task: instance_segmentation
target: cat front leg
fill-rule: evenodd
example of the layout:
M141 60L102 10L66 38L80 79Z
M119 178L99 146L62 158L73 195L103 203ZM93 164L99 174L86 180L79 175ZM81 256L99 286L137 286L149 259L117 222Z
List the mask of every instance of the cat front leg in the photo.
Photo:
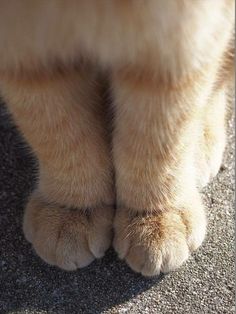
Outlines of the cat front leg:
M156 77L142 73L130 73L126 71L115 72L113 78L113 91L115 107L115 127L113 139L113 154L116 176L117 210L114 224L115 232L114 247L120 258L124 259L132 269L146 276L151 276L177 269L188 257L190 252L198 248L204 239L206 227L206 219L202 202L197 186L197 181L195 165L195 153L198 142L198 115L205 103L210 89L210 84L201 85L205 88L199 89L199 84L205 84L205 72L193 73L176 84L168 82L164 82Z
M1 92L8 106L19 129L30 145L39 162L39 175L37 187L26 206L24 221L24 232L26 237L32 244L39 256L47 262L67 270L73 270L87 265L96 258L102 257L111 243L114 199L113 184L113 177L108 136L104 120L104 105L101 100L99 81L96 73L89 67L84 69L71 70L39 76L32 75L28 78L20 77L10 77L1 80Z

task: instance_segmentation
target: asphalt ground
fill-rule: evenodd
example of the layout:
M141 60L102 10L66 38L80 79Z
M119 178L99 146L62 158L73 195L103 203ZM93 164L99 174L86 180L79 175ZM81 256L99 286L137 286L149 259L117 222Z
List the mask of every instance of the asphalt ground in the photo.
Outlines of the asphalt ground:
M103 259L95 261L87 268L73 272L66 272L46 264L34 253L31 246L24 238L22 231L22 223L23 209L27 198L35 183L36 165L25 144L10 120L3 105L0 105L0 313L51 313L55 314L92 313L102 313L106 314L119 313L135 314L140 313L177 313L202 314L207 313L222 314L235 312L234 294L235 290L234 281L234 147L234 119L230 118L229 125L228 144L225 154L225 158L219 174L214 180L203 192L203 197L206 205L208 218L208 233L205 241L201 248L177 271L154 279L146 279L133 272L122 262L118 260L115 254L111 249Z

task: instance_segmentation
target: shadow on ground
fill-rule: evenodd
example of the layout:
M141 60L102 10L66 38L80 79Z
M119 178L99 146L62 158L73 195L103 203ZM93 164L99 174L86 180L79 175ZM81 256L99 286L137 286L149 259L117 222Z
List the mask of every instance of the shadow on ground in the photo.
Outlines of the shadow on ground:
M35 181L36 165L25 145L9 119L4 107L0 105L0 132L1 136L0 151L0 226L0 277L1 281L0 292L0 299L1 313L24 311L44 310L56 313L71 313L77 309L77 313L99 313L116 305L124 302L157 283L162 278L147 280L129 270L127 266L116 258L116 254L110 250L103 259L94 262L87 268L70 273L50 266L43 262L32 250L31 245L25 241L22 231L23 208Z
M36 169L36 164L9 118L4 106L0 104L0 314L10 313L19 314L34 313L71 314L75 313L94 314L102 313L107 314L125 313L129 314L148 313L162 313L167 314L180 313L202 314L206 313L225 314L235 313L234 300L234 212L233 208L234 192L234 153L233 146L234 140L232 120L230 125L229 142L225 161L218 176L205 190L203 195L208 212L209 225L207 238L203 246L188 261L184 266L177 271L164 277L148 280L134 273L123 263L118 260L111 249L104 258L93 263L89 267L72 273L66 272L46 264L34 253L31 247L24 238L22 231L22 223L23 209L28 196L34 185Z

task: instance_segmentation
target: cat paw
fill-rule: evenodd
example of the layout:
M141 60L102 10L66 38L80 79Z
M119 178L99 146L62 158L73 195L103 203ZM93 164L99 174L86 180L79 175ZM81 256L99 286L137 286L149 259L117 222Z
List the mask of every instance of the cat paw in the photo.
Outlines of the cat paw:
M32 197L26 208L23 227L26 239L31 242L36 252L43 260L52 265L55 265L63 269L70 271L87 266L96 258L101 258L109 247L112 239L113 208L108 207L96 209L87 212L80 210L60 208L59 206L47 204L38 198Z
M130 267L135 271L145 276L152 276L159 275L161 272L166 273L174 270L181 266L187 259L191 251L196 250L202 242L205 234L206 224L205 216L203 210L196 213L185 210L181 211L173 210L156 214L152 213L143 215L138 215L135 217L129 212L123 210L119 210L115 219L115 236L113 245L120 258L125 260Z

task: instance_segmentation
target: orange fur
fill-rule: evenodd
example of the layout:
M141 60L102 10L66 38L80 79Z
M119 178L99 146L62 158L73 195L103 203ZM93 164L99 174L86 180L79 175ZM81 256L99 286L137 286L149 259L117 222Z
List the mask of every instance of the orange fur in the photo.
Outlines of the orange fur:
M233 60L230 45L234 20L234 0L165 1L157 0L113 0L70 0L34 0L0 0L0 89L19 128L39 159L39 183L26 208L24 231L40 256L49 262L68 269L85 266L95 258L102 256L110 243L113 212L115 202L117 208L114 223L115 236L114 246L120 257L124 258L133 269L145 275L151 276L177 268L188 257L189 253L200 245L204 237L206 221L198 189L209 181L219 169L225 143L224 119L227 88ZM110 83L114 115L114 128L111 135L111 121L107 121L108 104L103 99L104 83L107 79ZM90 229L94 236L89 240Z

